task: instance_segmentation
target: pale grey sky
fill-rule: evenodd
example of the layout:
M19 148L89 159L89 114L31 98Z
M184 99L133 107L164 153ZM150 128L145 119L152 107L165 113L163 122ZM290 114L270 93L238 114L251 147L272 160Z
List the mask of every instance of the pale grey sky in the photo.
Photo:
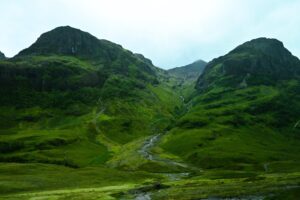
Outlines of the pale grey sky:
M137 53L141 53L152 60L156 65L165 68L184 65L199 59L208 61L224 54L236 46L248 40L262 36L276 38L284 42L285 46L296 56L300 56L300 0L0 0L1 15L0 22L0 51L11 57L34 42L41 33L48 31L58 26L69 25L91 33L101 39L107 39L113 42L120 44L125 48Z

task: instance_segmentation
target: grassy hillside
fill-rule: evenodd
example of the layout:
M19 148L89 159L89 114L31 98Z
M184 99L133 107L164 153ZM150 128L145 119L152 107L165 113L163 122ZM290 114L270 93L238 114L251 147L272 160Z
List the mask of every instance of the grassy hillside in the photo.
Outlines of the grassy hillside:
M282 164L283 170L293 170L292 166L298 166L299 154L299 126L295 127L299 111L299 102L298 98L287 96L294 90L300 86L298 81L296 86L290 83L290 90L286 90L287 86L285 84L281 89L265 86L260 86L232 91L220 90L212 90L204 95L194 99L194 105L191 110L178 121L175 128L164 138L162 146L167 150L173 153L181 156L189 162L203 168L247 169L264 171L266 164L271 171L273 162L276 170L280 170L277 165ZM285 106L287 100L291 103Z
M162 140L161 147L167 151L179 156L188 162L204 169L219 169L261 171L275 172L280 171L298 171L299 162L300 130L298 125L300 113L299 94L300 89L299 70L299 60L291 55L279 42L266 39L261 39L246 43L224 56L210 62L204 72L200 77L197 84L198 95L189 103L192 109L177 121L175 126ZM269 50L281 54L274 57L268 55ZM267 74L267 70L275 70L275 72ZM259 79L261 73L265 79ZM281 49L274 49L273 45ZM285 74L280 73L286 69ZM243 82L244 76L248 77ZM260 54L258 58L254 55ZM258 68L261 72L254 70Z
M44 163L62 165L74 168L103 164L116 154L122 145L162 130L168 126L173 117L172 113L175 107L181 103L179 97L165 85L158 82L157 69L143 57L134 54L113 43L97 39L89 34L70 27L60 27L42 35L32 46L18 54L15 58L0 62L0 92L1 116L0 114L1 147L0 158L1 162ZM69 50L74 44L77 50L75 55ZM68 42L64 44L62 40L65 36ZM172 104L167 100L170 98L174 99ZM90 54L91 48L95 56Z

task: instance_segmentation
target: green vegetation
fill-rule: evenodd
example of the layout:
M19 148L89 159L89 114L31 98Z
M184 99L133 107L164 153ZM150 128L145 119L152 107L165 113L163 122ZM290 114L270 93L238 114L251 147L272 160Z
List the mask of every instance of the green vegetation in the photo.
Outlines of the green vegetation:
M296 125L299 119L300 113L299 95L300 84L297 72L300 61L295 64L293 72L288 72L286 76L290 75L290 80L282 80L272 84L262 83L246 83L242 88L239 81L235 82L241 75L234 75L226 70L233 66L228 64L234 61L247 64L257 57L247 56L245 52L252 50L252 43L256 44L259 40L255 40L239 47L225 56L211 62L203 75L199 78L198 83L199 94L190 102L192 107L188 113L178 120L175 126L165 138L162 143L162 147L167 150L202 168L248 169L249 167L256 170L259 169L263 170L264 163L294 161L296 166L299 159L299 129ZM282 50L279 42L280 51L283 55L277 56L287 56L286 63L281 64L283 69L290 64L290 60L294 61L294 57L286 50ZM262 39L267 45L277 45L277 41ZM243 65L239 65L234 74L244 73ZM265 80L274 78L274 74L265 75ZM216 71L222 71L220 66L225 66L225 73ZM267 55L267 52L261 53L261 55ZM264 52L269 48L263 47ZM248 71L248 79L251 76ZM203 88L206 84L208 88ZM230 85L227 84L229 79Z
M300 113L299 95L300 84L299 77L300 61L294 57L277 41L265 39L257 39L240 46L228 54L209 63L204 72L197 81L198 94L188 103L189 111L180 118L173 127L160 142L161 151L174 154L189 163L206 171L223 170L239 171L245 174L283 173L287 175L290 173L299 172L300 130L298 125ZM268 67L272 67L273 73L267 73ZM299 185L299 178L294 184ZM233 178L233 174L226 178Z
M168 150L176 154L183 156L189 161L202 167L209 168L219 167L240 168L244 165L258 165L262 169L263 163L282 160L299 160L299 142L298 129L294 128L299 110L299 101L295 100L290 101L290 108L282 107L289 91L283 92L272 87L258 86L234 91L222 92L214 89L205 95L195 99L195 105L191 111L180 119L177 123L175 128L164 138L163 147ZM270 104L278 109L268 110ZM278 116L283 116L285 113L289 118L278 118ZM290 89L295 89L293 85ZM285 90L289 87L285 86ZM291 118L294 114L295 118Z

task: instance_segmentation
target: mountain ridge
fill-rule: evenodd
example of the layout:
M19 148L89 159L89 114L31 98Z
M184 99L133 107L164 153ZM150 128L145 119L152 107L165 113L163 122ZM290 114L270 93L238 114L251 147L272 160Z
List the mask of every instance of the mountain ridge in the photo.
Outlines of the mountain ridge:
M300 144L299 135L300 129L295 127L299 120L300 112L300 61L285 48L280 41L272 39L260 38L244 43L225 55L215 59L208 63L204 71L197 80L195 93L188 103L189 109L179 119L162 141L161 147L167 151L179 156L187 162L208 169L225 168L229 170L244 169L243 166L253 167L264 163L289 162L293 159L297 160L297 153L300 149L293 142ZM284 153L281 149L287 149ZM264 145L260 145L263 141Z
M52 29L52 30L44 33L29 47L19 52L16 57L32 55L38 55L57 54L66 55L81 56L85 58L94 58L98 56L104 56L108 59L113 59L115 58L112 53L110 48L105 47L105 45L112 45L112 49L121 50L122 46L110 42L106 40L100 40L94 36L87 32L85 32L79 29L68 26L63 26Z
M275 39L259 38L247 42L237 47L225 55L215 59L208 63L208 64L202 75L198 78L196 88L203 91L213 85L221 85L232 87L237 87L250 84L256 85L259 84L274 84L278 81L291 78L300 75L300 64L299 59L291 54L283 45L283 43ZM219 78L222 77L222 80Z

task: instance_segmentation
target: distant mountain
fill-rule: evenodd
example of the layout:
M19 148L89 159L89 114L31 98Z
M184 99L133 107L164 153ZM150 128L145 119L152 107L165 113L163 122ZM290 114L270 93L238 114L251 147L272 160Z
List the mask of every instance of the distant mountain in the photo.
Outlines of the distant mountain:
M204 61L202 60L198 60L188 65L180 67L178 67L171 69L168 70L168 73L173 76L184 79L185 80L194 80L198 78L203 71L205 67L208 64Z
M294 56L283 46L282 42L275 39L259 38L245 43L237 47L226 55L213 60L214 61L209 62L204 72L198 80L196 88L201 89L206 89L215 85L233 87L243 87L249 85L257 85L261 84L274 85L279 81L294 78L300 75L300 63L298 58Z
M300 128L299 124L300 108L300 61L287 50L280 41L274 39L260 38L242 44L224 56L215 59L208 63L204 71L198 79L196 85L197 93L189 103L189 110L177 122L161 145L165 150L179 156L192 164L208 169L215 168L233 170L251 170L260 168L264 170L265 163L277 164L283 168L287 162L297 166L295 161L300 159Z
M195 90L194 86L197 79L203 71L207 63L205 61L199 60L188 65L167 70L165 73L165 78L164 82L166 82L170 84L174 90L176 90L180 95L183 101L187 101Z
M5 55L3 55L5 54L0 51L0 60L6 59Z

